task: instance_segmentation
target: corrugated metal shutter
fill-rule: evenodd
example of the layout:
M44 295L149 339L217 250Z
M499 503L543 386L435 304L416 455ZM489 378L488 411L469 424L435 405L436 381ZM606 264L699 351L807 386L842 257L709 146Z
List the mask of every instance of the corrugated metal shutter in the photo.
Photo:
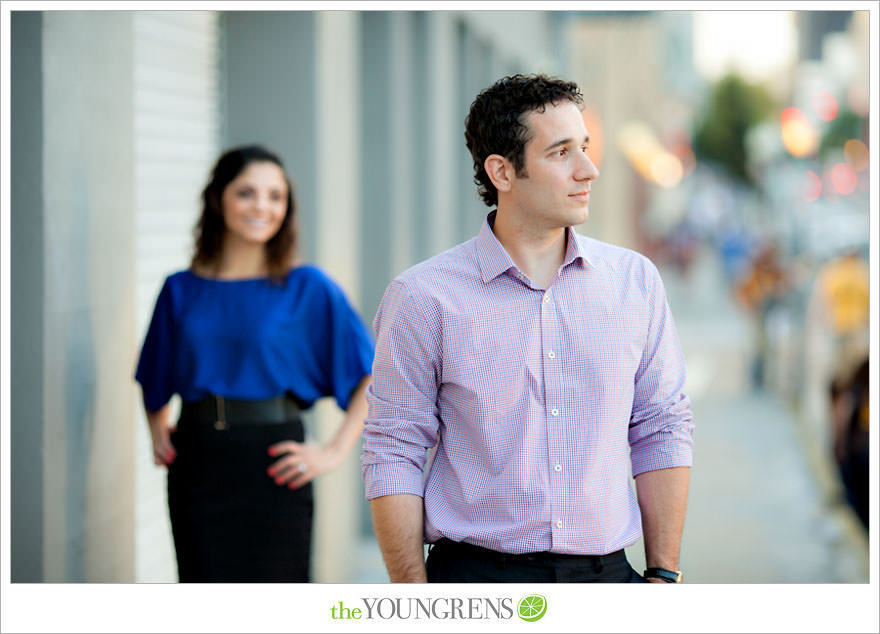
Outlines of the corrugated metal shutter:
M216 12L148 12L134 13L134 167L136 230L136 296L138 351L150 319L156 298L166 274L187 267L191 249L192 229L199 213L199 194L219 149L220 127L219 19ZM165 492L165 470L154 465L147 424L139 400L136 438L135 521L136 582L173 582L177 579Z

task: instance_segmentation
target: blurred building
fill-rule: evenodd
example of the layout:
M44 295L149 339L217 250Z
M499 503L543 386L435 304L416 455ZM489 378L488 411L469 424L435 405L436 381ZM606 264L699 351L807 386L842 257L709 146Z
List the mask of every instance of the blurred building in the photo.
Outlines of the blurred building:
M152 307L165 274L187 266L200 191L221 148L259 141L280 153L293 177L300 206L301 254L338 280L369 324L388 281L406 267L475 234L487 210L477 198L463 135L463 119L474 95L498 77L515 72L558 72L562 63L557 43L560 20L537 11L321 12L56 11L11 14L11 307L12 581L35 582L174 581L176 577L164 489L164 471L152 464L149 437L133 372ZM355 544L368 527L356 451L342 469L317 484L315 580L345 583L353 578ZM342 418L334 403L321 402L307 420L315 437L327 438Z
M652 254L652 224L659 225L653 233L662 234L681 220L687 210L686 187L683 182L693 165L688 165L688 154L692 157L690 131L702 83L694 68L692 45L693 16L689 11L605 11L601 12L572 12L565 24L573 76L584 92L588 125L594 156L600 171L591 199L591 217L579 230L599 239Z
M850 11L800 11L796 13L799 38L799 57L803 60L820 60L823 56L823 48L825 35L836 32L842 32L847 31L852 15Z

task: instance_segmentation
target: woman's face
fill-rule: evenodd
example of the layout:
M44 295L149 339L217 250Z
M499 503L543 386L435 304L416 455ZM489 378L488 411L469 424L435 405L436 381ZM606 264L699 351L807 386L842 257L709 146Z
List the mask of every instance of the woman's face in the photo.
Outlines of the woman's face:
M224 189L221 200L222 213L227 231L236 238L245 242L263 244L269 241L279 230L287 212L288 189L283 171L277 164L267 161L250 163Z

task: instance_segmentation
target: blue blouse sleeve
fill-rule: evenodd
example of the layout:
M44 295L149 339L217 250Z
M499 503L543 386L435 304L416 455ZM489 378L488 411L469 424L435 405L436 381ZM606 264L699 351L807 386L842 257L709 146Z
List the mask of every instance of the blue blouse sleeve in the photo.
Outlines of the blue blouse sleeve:
M353 391L364 377L371 374L374 349L374 340L363 321L349 302L341 288L328 278L326 278L330 304L329 309L329 354L325 356L331 364L327 369L329 383L338 406L344 410L348 408Z
M145 409L153 413L166 405L174 393L173 378L174 323L169 280L166 279L157 299L153 314L142 348L135 376L136 381L142 386Z

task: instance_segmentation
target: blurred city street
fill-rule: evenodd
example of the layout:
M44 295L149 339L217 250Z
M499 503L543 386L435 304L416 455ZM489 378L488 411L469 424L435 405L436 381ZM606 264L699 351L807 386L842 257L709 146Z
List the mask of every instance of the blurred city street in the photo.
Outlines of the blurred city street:
M695 420L695 454L680 565L689 583L866 583L868 579L868 539L850 510L839 500L827 471L810 456L808 436L801 431L792 412L775 395L751 389L749 371L751 333L748 318L733 300L722 278L721 266L714 250L701 249L687 280L671 269L661 270L667 289L668 297L688 363L688 389ZM382 583L388 581L375 540L364 536L358 551L358 571L354 583ZM629 559L639 572L645 567L642 541L627 549Z
M750 323L727 291L714 253L705 249L694 264L690 280L683 280L670 271L663 271L668 295L688 364L688 393L691 398L695 424L695 451L688 510L682 546L681 566L689 583L818 583L867 582L868 551L867 538L850 511L829 494L834 484L823 480L825 472L809 458L808 437L800 432L792 412L774 395L752 389L749 381ZM644 561L641 542L628 550L629 558L638 570Z

